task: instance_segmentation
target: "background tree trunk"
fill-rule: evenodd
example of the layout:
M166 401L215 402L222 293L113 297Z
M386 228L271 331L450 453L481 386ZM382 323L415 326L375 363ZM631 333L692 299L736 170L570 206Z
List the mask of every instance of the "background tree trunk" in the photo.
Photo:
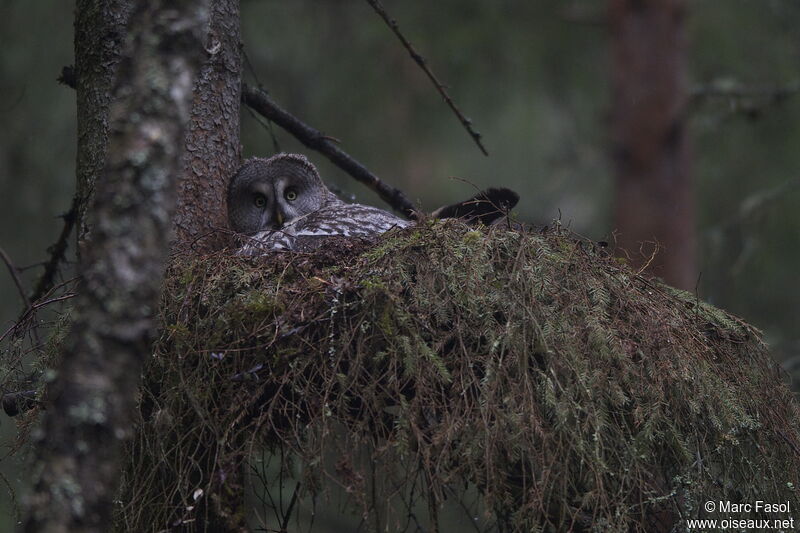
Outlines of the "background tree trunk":
M108 134L108 111L117 65L121 57L122 46L131 9L131 0L111 0L105 3L94 0L77 0L75 10L75 70L77 114L77 134L76 189L77 201L76 205L78 253L80 253L80 244L86 239L88 232L86 213L98 175L102 172L105 162Z
M167 238L175 203L175 178L178 174L194 79L203 58L202 36L207 14L201 3L192 0L139 2L131 18L130 32L115 84L109 114L107 159L101 178L96 181L92 213L92 245L84 250L73 325L65 346L56 378L48 390L48 405L37 449L40 473L30 500L25 530L31 532L109 532L120 469L120 456L124 440L130 437L143 360L149 352L154 328L154 317L167 251Z
M616 170L615 225L618 249L626 251L636 269L646 265L657 246L661 249L647 268L678 288L691 289L696 285L696 245L693 192L689 171L689 154L686 129L686 40L684 21L686 8L684 0L609 0L613 70L613 113L612 120L613 154Z
M206 45L208 57L201 69L195 86L190 128L187 134L182 178L179 184L178 205L174 221L175 235L179 242L192 243L197 250L211 250L225 243L224 235L213 230L227 227L226 188L228 179L240 165L240 120L241 74L240 25L239 0L211 0Z

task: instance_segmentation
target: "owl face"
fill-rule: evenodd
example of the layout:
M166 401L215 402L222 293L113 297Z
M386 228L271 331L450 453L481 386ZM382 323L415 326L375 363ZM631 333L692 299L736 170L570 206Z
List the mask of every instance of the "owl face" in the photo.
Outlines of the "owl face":
M329 198L331 194L323 184L315 167L303 156L292 154L279 154L268 159L252 158L245 162L231 181L228 190L228 215L232 229L240 233L251 235L263 230L279 230L301 218L320 209Z

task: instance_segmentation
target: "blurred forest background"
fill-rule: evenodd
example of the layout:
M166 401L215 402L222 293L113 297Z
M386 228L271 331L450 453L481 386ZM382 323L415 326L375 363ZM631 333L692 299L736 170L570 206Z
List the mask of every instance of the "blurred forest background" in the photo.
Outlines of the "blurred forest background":
M385 1L386 6L481 133L491 156L482 155L419 69L366 2L359 0L242 0L242 38L248 62L245 80L263 85L285 109L340 141L345 150L427 210L472 195L472 186L450 177L462 178L480 188L502 185L519 191L518 219L544 225L555 219L588 238L608 239L612 232L613 166L609 148L610 76L609 38L604 0L542 0L536 1L440 0L436 2ZM693 0L688 2L691 168L695 184L700 277L698 295L761 328L777 360L784 365L796 390L800 375L800 286L795 282L800 268L800 45L800 3L793 0ZM0 1L0 222L0 245L19 267L43 261L63 225L58 215L68 211L75 186L75 93L55 81L63 66L72 64L73 2L65 0ZM274 126L275 140L263 122L242 108L243 156L272 154L276 139L281 150L307 152L327 181L366 203L382 205L377 197ZM0 320L5 331L23 304L6 269L0 276ZM11 486L25 486L20 456L0 461L0 471ZM11 531L15 519L5 490L0 490L0 532ZM10 445L15 432L12 420L0 414L3 445ZM34 266L22 276L30 284L39 272Z

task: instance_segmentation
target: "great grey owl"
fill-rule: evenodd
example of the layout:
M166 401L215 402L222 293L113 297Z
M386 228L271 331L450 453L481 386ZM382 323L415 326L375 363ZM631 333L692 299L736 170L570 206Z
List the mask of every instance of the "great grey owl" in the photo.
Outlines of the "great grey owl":
M325 238L330 236L367 237L384 233L393 228L405 228L414 223L377 208L358 204L345 203L327 189L313 164L302 155L281 153L268 158L252 158L245 161L229 184L227 197L229 222L233 230L250 237L240 252L245 255L255 255L274 250L290 250L307 251L318 247ZM518 196L512 191L505 189L490 189L464 202L440 209L434 216L441 218L457 216L478 219L487 224L496 219L516 203Z

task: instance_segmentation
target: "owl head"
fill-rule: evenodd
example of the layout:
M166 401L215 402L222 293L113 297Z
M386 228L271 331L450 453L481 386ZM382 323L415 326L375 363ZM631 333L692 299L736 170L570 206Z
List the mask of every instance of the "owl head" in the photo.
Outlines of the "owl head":
M253 158L246 160L229 183L227 199L229 224L237 232L250 235L267 230L278 230L298 219L321 208L332 196L323 183L314 165L302 155L281 153L268 158Z

